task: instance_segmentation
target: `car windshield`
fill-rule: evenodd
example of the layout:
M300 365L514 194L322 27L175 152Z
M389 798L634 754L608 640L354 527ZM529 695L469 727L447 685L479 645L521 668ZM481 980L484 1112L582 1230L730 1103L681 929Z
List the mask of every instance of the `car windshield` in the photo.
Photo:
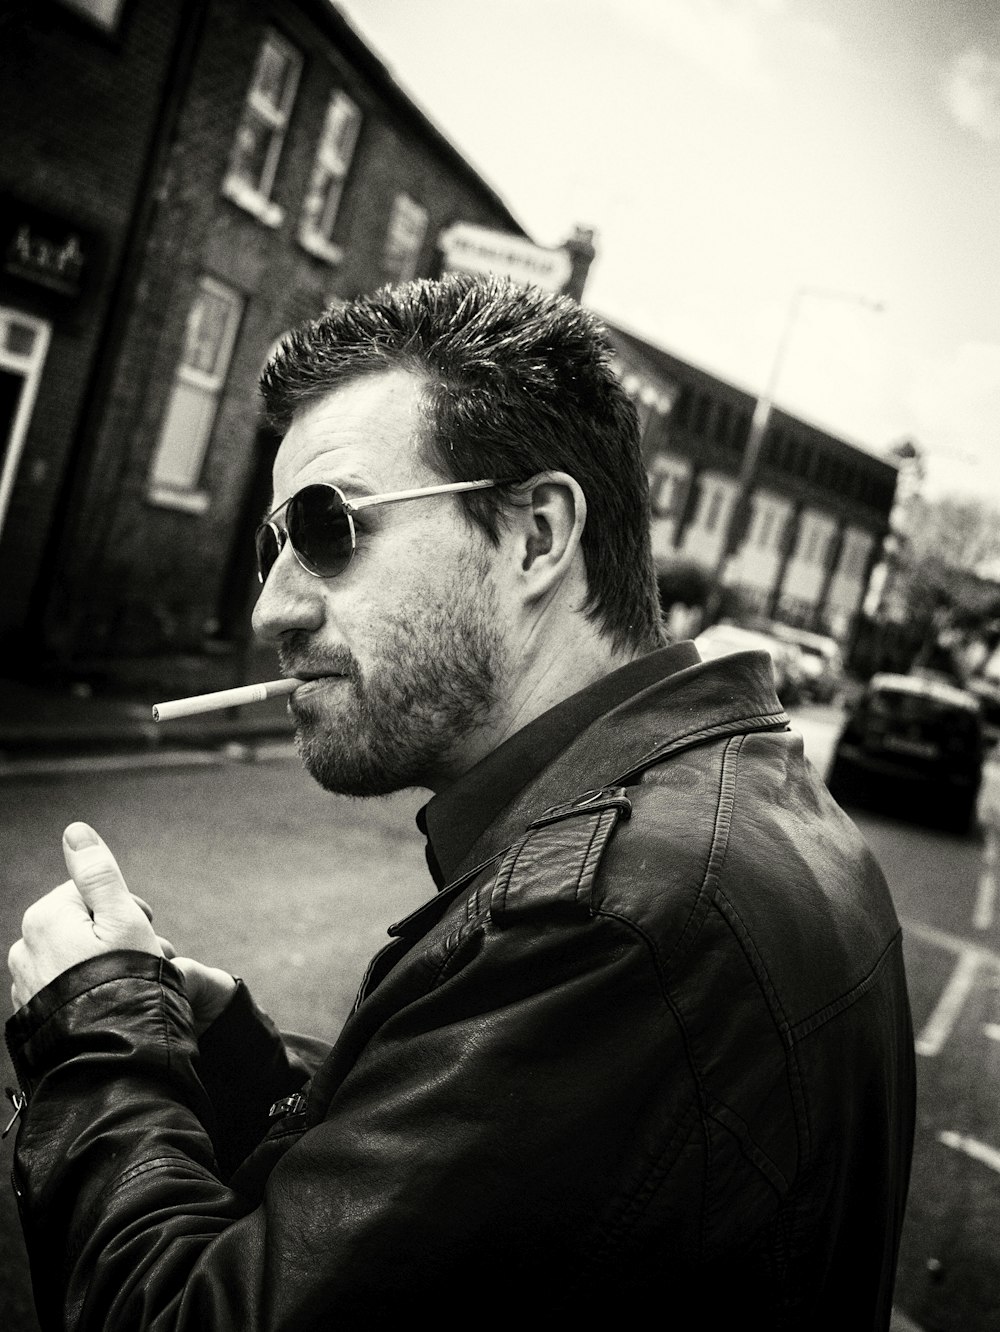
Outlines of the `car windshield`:
M956 707L944 700L938 700L930 696L901 691L881 690L873 693L869 701L871 713L895 724L926 728L946 728L954 734L971 736L976 728L976 715L971 711Z

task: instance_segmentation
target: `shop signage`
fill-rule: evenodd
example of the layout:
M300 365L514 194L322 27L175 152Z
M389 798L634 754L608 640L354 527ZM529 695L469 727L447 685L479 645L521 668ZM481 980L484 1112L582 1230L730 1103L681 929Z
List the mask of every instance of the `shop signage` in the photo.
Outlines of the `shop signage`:
M513 281L537 286L550 291L562 291L570 278L572 270L569 253L563 248L550 249L538 246L526 238L467 223L455 223L440 234L439 244L443 254L443 268L444 272L461 271L479 274L494 273L510 277Z
M19 279L65 297L78 298L82 292L84 278L92 248L92 234L69 220L7 197L0 197L0 263L4 276Z

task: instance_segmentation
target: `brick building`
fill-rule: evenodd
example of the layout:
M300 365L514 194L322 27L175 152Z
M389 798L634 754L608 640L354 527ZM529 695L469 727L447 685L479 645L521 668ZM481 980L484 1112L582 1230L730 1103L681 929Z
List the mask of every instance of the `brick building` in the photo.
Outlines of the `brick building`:
M120 677L135 663L165 656L238 663L253 600L252 533L267 497L275 441L259 424L255 384L278 337L328 304L390 281L439 271L438 236L457 222L525 236L505 204L407 97L380 62L328 0L17 0L5 10L1 59L6 89L0 116L3 141L4 261L0 279L0 396L7 442L0 493L0 631L7 673L24 664Z
M155 171L158 128L173 112L170 88L185 61L184 22L191 17L181 6L135 5L120 33L113 33L72 6L13 0L0 15L0 62L4 91L0 109L0 341L0 639L10 666L36 655L39 581L51 570L52 537L65 520L65 498L82 487L79 441L87 417L99 418L118 301L129 269L132 239L141 225L151 172Z
M888 531L898 472L896 465L776 409L771 416L750 491L748 517L725 568L724 580L748 612L850 640L855 631L871 573ZM719 562L738 490L738 475L756 401L755 397L621 329L612 329L622 375L639 408L651 493L653 550L660 568L683 559L713 571Z

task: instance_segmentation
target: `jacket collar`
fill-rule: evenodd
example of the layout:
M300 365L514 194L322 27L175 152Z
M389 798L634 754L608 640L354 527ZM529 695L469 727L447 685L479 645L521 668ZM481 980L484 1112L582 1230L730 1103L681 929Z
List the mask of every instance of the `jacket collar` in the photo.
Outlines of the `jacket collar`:
M547 765L527 782L457 864L441 866L446 885L468 875L480 864L496 857L551 807L574 799L588 790L627 784L646 768L675 752L712 738L755 730L784 728L790 723L774 691L772 667L766 651L740 652L708 662L700 662L674 672L638 692L596 718Z

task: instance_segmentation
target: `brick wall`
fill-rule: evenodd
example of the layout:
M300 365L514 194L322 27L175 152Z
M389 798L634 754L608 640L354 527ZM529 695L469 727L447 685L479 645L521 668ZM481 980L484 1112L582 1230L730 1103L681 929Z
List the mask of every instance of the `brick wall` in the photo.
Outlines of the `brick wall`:
M22 205L44 209L79 226L88 238L82 295L58 299L36 284L0 276L0 305L50 320L52 338L0 541L0 642L12 641L24 652L26 626L54 524L77 473L79 437L108 324L113 293L138 200L182 7L131 0L119 33L103 35L57 3L6 5L0 30L0 78L5 92L0 102L0 187L13 214Z
M234 590L235 551L250 542L256 514L247 497L259 489L267 452L259 447L256 380L274 341L290 327L316 314L333 298L345 298L383 283L382 255L392 199L404 189L430 212L419 272L436 269L435 235L456 219L519 230L502 203L349 40L344 40L323 6L250 0L208 0L198 46L171 140L153 187L156 198L144 251L128 301L126 331L104 399L86 474L80 480L56 578L48 592L45 634L49 648L77 661L123 654L198 652L222 623L245 623L245 615L226 614L225 596L251 601L248 570L246 591ZM203 273L242 293L245 309L201 478L209 507L199 514L158 506L148 499L149 469L177 365L188 310ZM271 228L222 195L220 189L259 46L268 25L293 42L306 58L271 198L285 210L282 225ZM344 257L333 265L306 253L297 240L299 217L330 95L337 88L345 90L363 112L363 126L333 235Z

